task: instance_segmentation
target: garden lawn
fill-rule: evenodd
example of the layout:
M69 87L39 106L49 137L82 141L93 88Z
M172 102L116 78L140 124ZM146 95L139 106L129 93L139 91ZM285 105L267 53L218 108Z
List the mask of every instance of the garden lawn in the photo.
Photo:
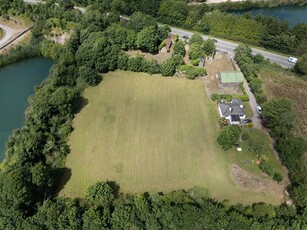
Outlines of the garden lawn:
M242 152L234 151L229 155L234 163L235 161L238 166L255 175L261 175L262 172L256 162L257 159L261 159L266 161L272 168L275 173L280 173L283 177L287 175L286 174L284 169L280 162L277 158L274 152L270 143L270 139L269 135L265 132L261 130L257 129L251 129L245 127L241 129L245 132L249 134L249 140L241 141L240 145L242 149ZM259 140L263 144L260 144L262 147L260 151L255 152L251 150L249 144L250 140Z
M69 141L71 152L67 157L66 163L67 171L71 171L71 177L65 185L59 195L74 197L84 197L86 191L89 186L98 181L116 181L120 186L121 192L139 193L148 192L165 192L176 189L185 189L197 186L205 188L209 196L221 200L228 199L232 204L237 202L248 204L261 201L276 204L282 202L281 197L273 197L269 194L241 189L234 184L230 176L230 168L231 162L229 152L225 152L217 145L216 138L219 129L217 123L219 117L216 105L207 98L204 82L200 80L191 80L176 77L167 78L139 73L117 71L106 74L103 81L96 87L85 89L84 97L88 100L88 104L78 113L73 121L74 130L71 135Z

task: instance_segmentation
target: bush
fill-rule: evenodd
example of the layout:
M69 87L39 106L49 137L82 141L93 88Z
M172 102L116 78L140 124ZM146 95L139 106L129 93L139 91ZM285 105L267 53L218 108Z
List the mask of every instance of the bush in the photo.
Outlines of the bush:
M185 73L186 77L189 79L195 79L197 77L202 76L206 74L206 70L205 69L201 67L197 67L186 65L182 65L178 67L178 71L179 70Z
M228 94L218 94L214 93L211 95L211 99L214 101L218 100L219 101L223 99L227 101L230 101L232 99L232 95Z
M240 85L239 85L241 90L244 95L247 95L245 88L243 84L244 83L240 83Z
M119 55L117 63L118 68L122 70L127 70L128 68L128 64L129 56L127 54L123 53Z
M173 60L172 59L168 59L163 62L162 63L160 66L160 70L162 75L165 76L173 76L175 74L176 66Z
M174 48L174 53L173 53L174 55L179 54L183 56L185 56L186 52L185 47L183 41L179 41L175 43Z
M144 57L139 55L134 57L129 57L128 62L128 70L135 72L142 72L143 68L142 67Z
M241 137L243 141L245 141L249 140L250 136L248 132L243 132Z
M160 50L166 45L166 39L162 41L158 48L160 52Z
M195 60L191 60L191 64L194 66L198 66L200 62L200 60L198 59L193 59Z
M239 95L235 94L230 96L233 96L231 97L237 99L241 99L243 101L249 101L249 96L247 94L243 95Z
M264 161L262 161L259 165L259 167L262 171L266 173L270 176L273 176L274 174L273 168L272 167L268 162Z
M173 61L176 67L180 65L183 65L184 64L183 57L182 55L178 54L177 54L172 57L172 61Z
M273 180L278 182L278 183L282 181L283 178L282 178L281 174L277 173L274 173Z
M144 59L142 63L142 71L150 74L156 74L160 73L160 68L158 62L154 59L148 59L150 60Z
M179 35L178 34L174 34L173 37L174 41L177 42L179 38Z
M228 122L226 118L222 117L223 118L219 118L218 125L219 123L219 126L221 129L227 126L228 126Z
M186 71L186 77L190 79L195 79L197 77L205 75L206 73L205 69L200 67L192 67Z

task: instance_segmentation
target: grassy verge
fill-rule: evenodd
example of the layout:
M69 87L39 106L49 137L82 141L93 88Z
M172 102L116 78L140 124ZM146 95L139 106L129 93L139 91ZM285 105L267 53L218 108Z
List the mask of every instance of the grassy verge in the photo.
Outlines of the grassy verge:
M0 28L0 41L4 36L5 34L4 30Z
M237 187L231 179L229 166L233 163L229 158L229 152L222 151L216 141L219 129L217 121L219 117L216 105L207 98L203 81L197 80L193 81L182 78L167 78L139 73L118 71L106 74L102 83L96 87L87 89L83 95L89 102L73 121L74 130L69 141L71 152L67 158L66 167L71 170L71 178L59 195L82 197L88 186L99 180L105 180L116 181L121 187L121 191L133 193L146 192L165 192L176 189L184 189L199 186L207 189L209 196L221 200L227 199L234 203L238 202L248 204L255 202L281 203L280 198L263 192L250 191Z

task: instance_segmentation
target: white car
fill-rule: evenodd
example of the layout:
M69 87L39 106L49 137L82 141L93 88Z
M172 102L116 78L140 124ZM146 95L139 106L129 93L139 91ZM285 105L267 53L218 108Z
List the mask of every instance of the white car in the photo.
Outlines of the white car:
M262 110L263 109L259 106L257 106L256 109L257 113L260 114L261 114Z
M289 57L288 61L294 63L296 63L297 62L297 58L293 57Z

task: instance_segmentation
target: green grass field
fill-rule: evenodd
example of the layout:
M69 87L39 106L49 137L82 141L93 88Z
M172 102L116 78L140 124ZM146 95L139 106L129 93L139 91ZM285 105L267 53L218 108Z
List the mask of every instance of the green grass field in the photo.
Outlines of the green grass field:
M221 200L228 199L232 203L239 202L248 204L262 201L276 204L281 202L280 197L273 197L268 194L241 189L234 184L229 174L231 161L230 153L222 151L216 143L218 128L217 121L219 117L216 104L209 100L206 95L204 82L200 80L193 81L183 78L167 78L139 73L116 71L105 75L104 79L100 85L85 90L84 97L88 99L88 103L76 117L73 122L74 130L70 137L69 143L71 151L66 160L66 167L71 169L71 177L60 194L64 196L83 197L89 185L99 181L116 181L120 186L122 192L138 193L145 192L165 192L176 189L184 189L199 186L206 188L210 196Z

